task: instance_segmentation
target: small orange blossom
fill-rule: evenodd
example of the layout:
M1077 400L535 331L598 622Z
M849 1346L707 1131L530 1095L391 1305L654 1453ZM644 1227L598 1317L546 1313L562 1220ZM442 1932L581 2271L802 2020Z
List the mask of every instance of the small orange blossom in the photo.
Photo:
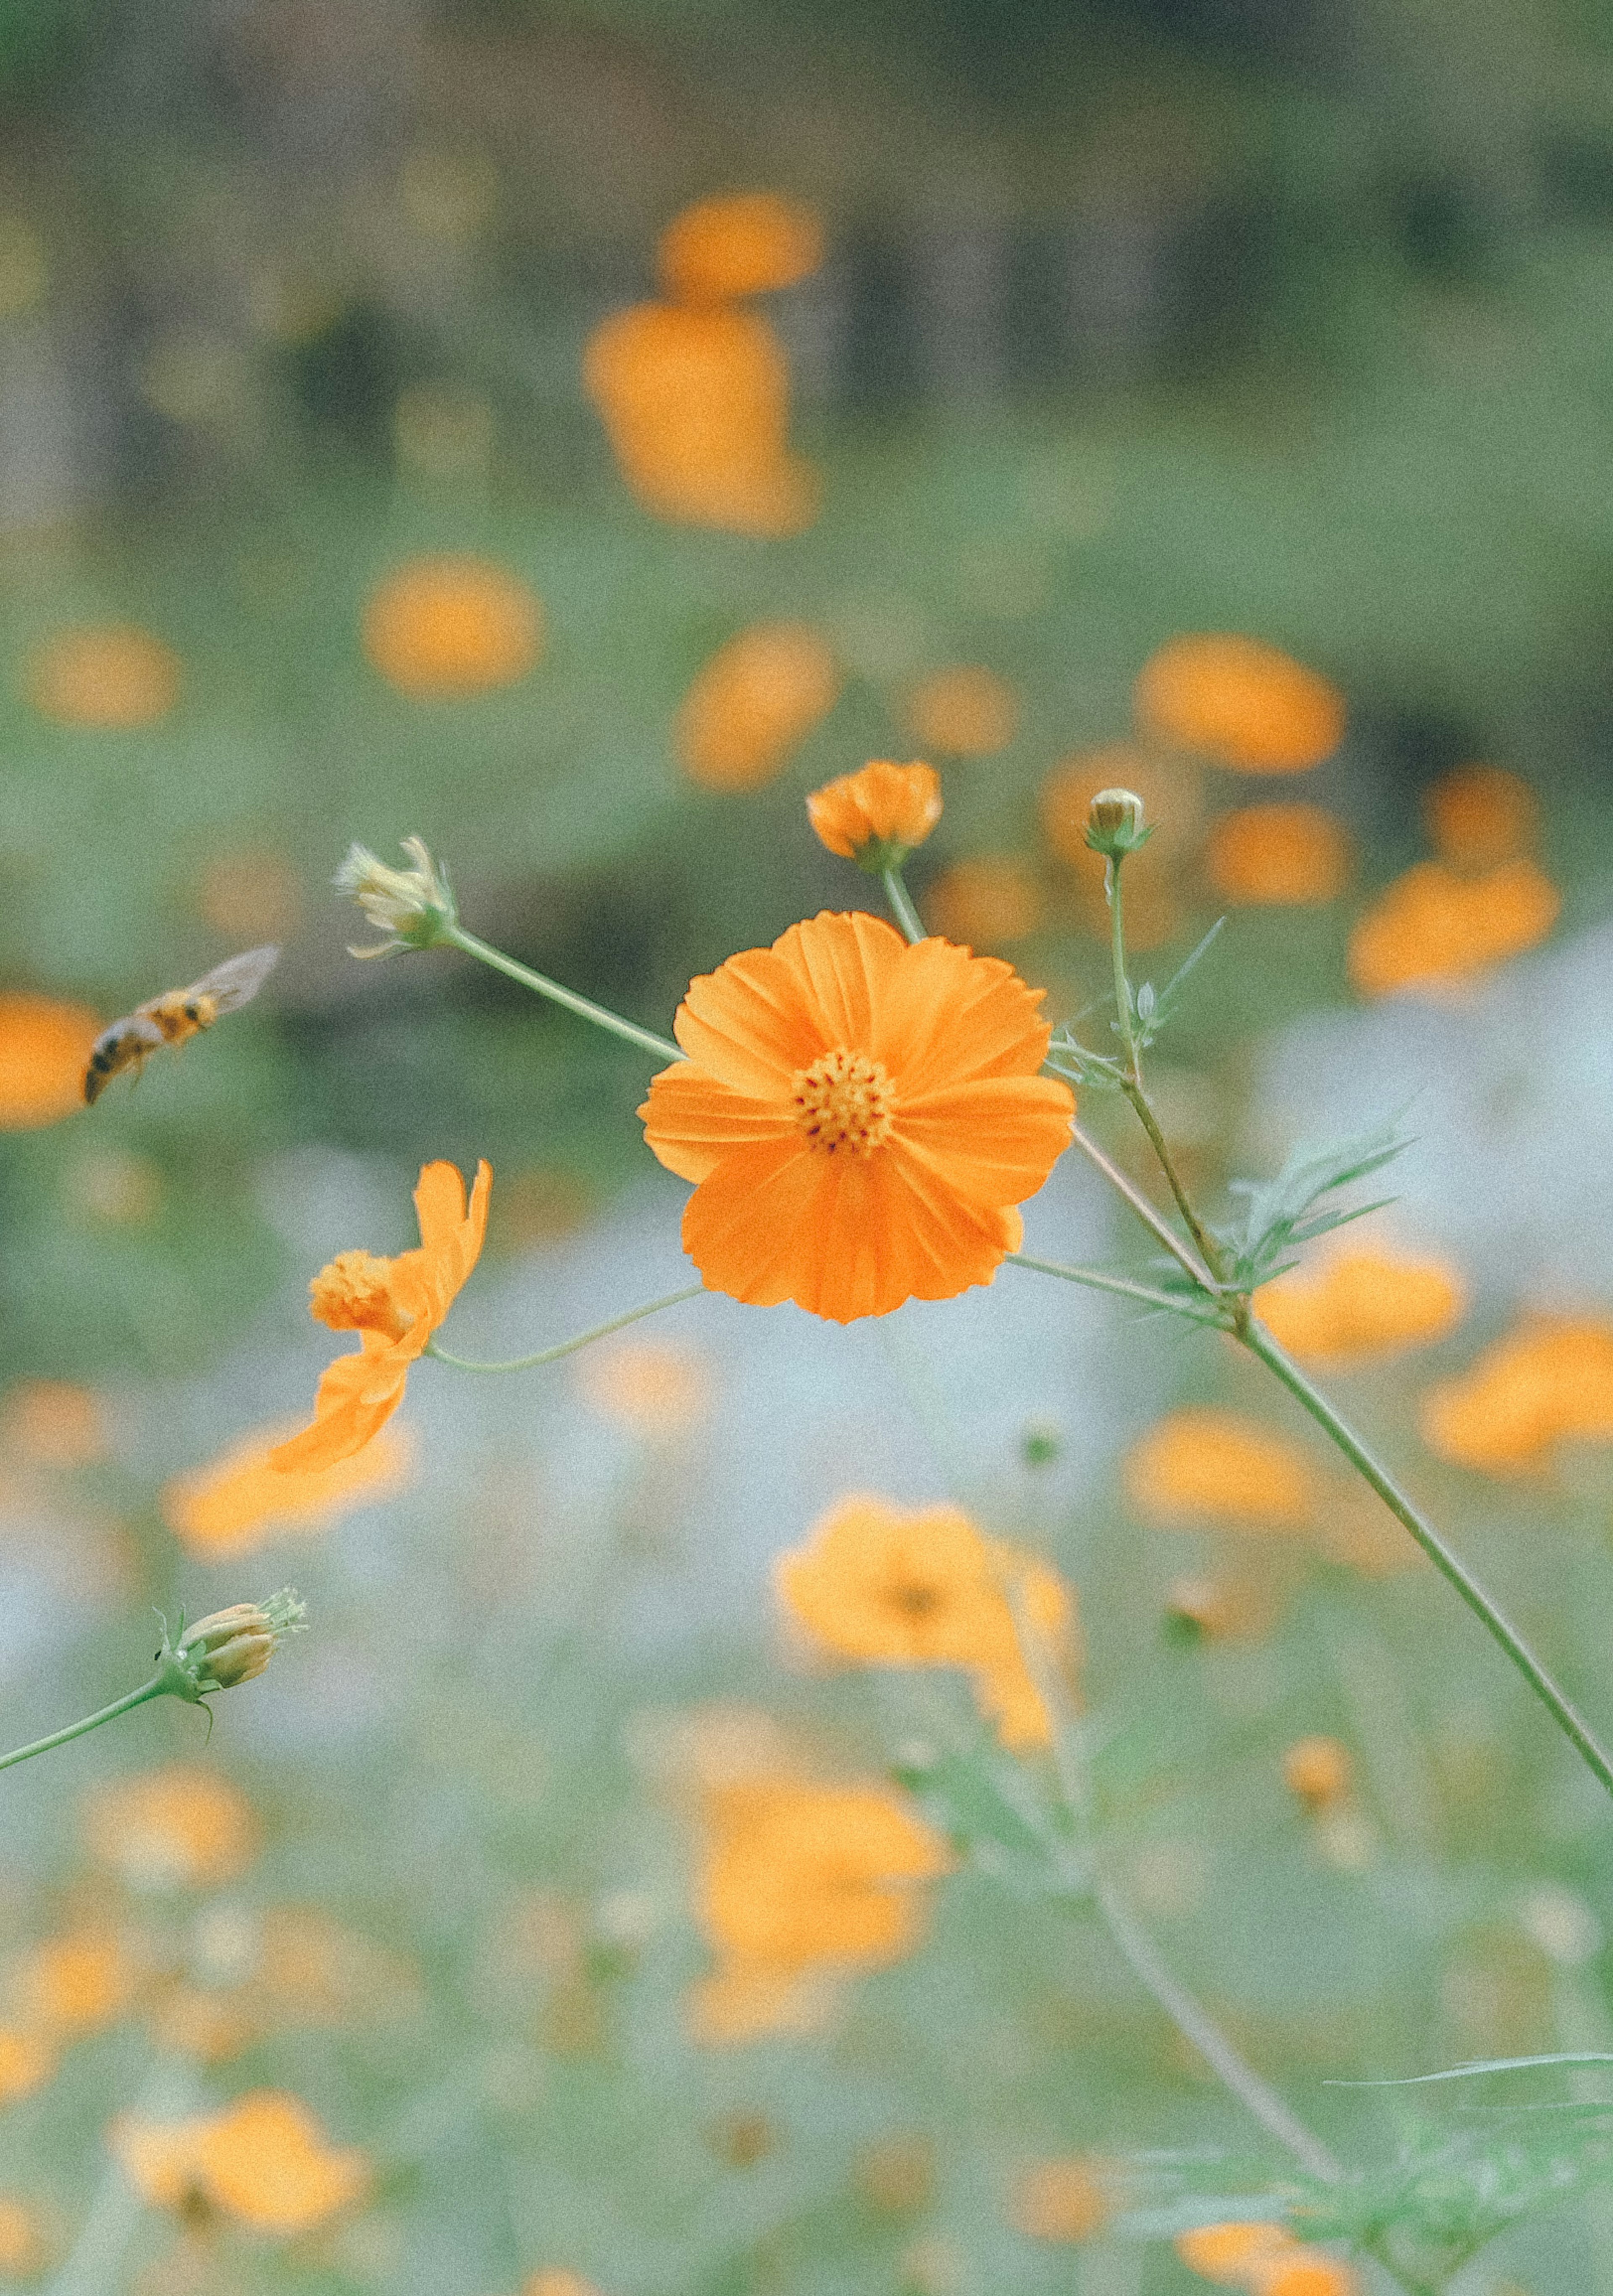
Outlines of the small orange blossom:
M1538 805L1534 791L1522 776L1485 763L1458 767L1434 783L1424 794L1423 808L1430 835L1441 858L1456 868L1484 870L1515 857L1530 845L1537 822Z
M1457 1270L1443 1259L1365 1249L1325 1254L1314 1267L1299 1267L1259 1288L1254 1297L1255 1310L1282 1345L1305 1360L1348 1362L1436 1340L1453 1328L1467 1307L1467 1288Z
M1560 1441L1606 1442L1613 1439L1613 1325L1600 1318L1541 1317L1533 1318L1488 1348L1463 1374L1433 1387L1423 1398L1420 1419L1423 1439L1437 1455L1458 1464L1497 1474L1526 1472L1542 1466Z
M1125 1464L1125 1488L1134 1508L1148 1520L1175 1527L1197 1521L1218 1522L1251 1529L1288 1530L1304 1528L1313 1515L1316 1496L1312 1472L1304 1456L1288 1441L1233 1411L1213 1408L1184 1408L1166 1415L1133 1447Z
M1222 816L1211 828L1206 849L1206 865L1212 887L1223 898L1237 904L1293 906L1327 904L1337 897L1348 879L1351 854L1349 835L1337 817L1314 804L1296 803L1247 807Z
M771 192L717 195L686 207L664 227L658 244L657 263L662 286L673 299L690 303L720 301L788 287L816 270L823 259L823 232L818 215L811 207Z
M906 853L925 841L941 817L942 803L939 776L933 767L919 761L903 764L880 758L824 785L809 795L807 808L812 829L827 849L847 859L858 859L868 847L896 848Z
M1152 656L1137 679L1135 701L1139 724L1155 738L1204 755L1233 770L1254 774L1290 773L1312 768L1331 755L1343 739L1346 717L1343 697L1329 681L1271 645L1239 635L1192 635L1172 639Z
M1377 997L1411 988L1437 992L1476 978L1543 940L1551 931L1560 909L1560 897L1552 881L1531 860L1521 856L1476 873L1461 871L1440 860L1415 864L1390 884L1356 922L1348 948L1350 979L1363 995Z
M85 1067L103 1022L86 1007L37 993L20 990L0 995L0 1130L28 1129L52 1124L83 1106Z
M705 662L690 686L679 713L675 738L679 758L689 778L704 788L726 791L747 791L762 785L783 769L791 754L834 706L840 690L840 673L833 652L824 636L809 623L786 621L756 624L736 634Z
M249 2093L223 2112L174 2123L149 2122L129 2114L112 2125L113 2151L138 2193L151 2204L180 2208L197 2193L243 2223L266 2233L289 2234L309 2229L362 2195L370 2179L364 2155L328 2145L313 2115L296 2097L278 2092L261 2090Z

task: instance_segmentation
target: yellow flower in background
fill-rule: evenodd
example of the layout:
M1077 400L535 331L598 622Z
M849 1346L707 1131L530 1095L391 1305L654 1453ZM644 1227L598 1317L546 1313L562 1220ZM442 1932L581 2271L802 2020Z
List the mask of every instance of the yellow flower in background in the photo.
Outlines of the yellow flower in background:
M302 1472L283 1470L272 1464L270 1454L295 1431L299 1423L291 1421L255 1431L232 1446L207 1465L165 1485L160 1500L163 1519L192 1555L202 1561L249 1553L285 1533L312 1535L326 1529L356 1508L379 1503L407 1487L416 1464L416 1445L409 1431L386 1427L355 1451L327 1466Z
M1020 701L1013 686L997 673L978 665L948 667L932 674L913 688L906 698L906 717L922 748L942 754L977 757L994 754L1009 745L1018 726Z
M1436 1256L1415 1257L1382 1249L1340 1249L1321 1254L1313 1265L1297 1268L1255 1291L1255 1310L1280 1344L1304 1361L1349 1364L1436 1341L1454 1328L1468 1307L1468 1288L1456 1267Z
M443 554L410 560L386 576L374 589L365 607L362 627L363 651L374 668L399 692L416 701L461 698L513 685L526 676L539 660L545 634L539 600L519 578L495 563L466 554Z
M1232 770L1253 774L1284 774L1311 769L1332 755L1344 738L1346 709L1341 693L1329 681L1276 648L1243 635L1180 636L1156 651L1138 677L1134 699L1139 726L1151 738L1204 756Z
M1350 939L1348 961L1351 980L1363 995L1375 997L1416 988L1436 993L1473 980L1546 939L1561 910L1559 889L1530 858L1518 857L1477 873L1461 871L1442 861L1418 862L1390 884L1358 921Z
M84 1803L83 1832L88 1852L136 1890L210 1887L234 1878L251 1864L259 1848L259 1823L245 1796L217 1773L198 1764L180 1763L114 1779L92 1788Z
M1288 1746L1281 1759L1284 1784L1306 1809L1315 1814L1334 1808L1349 1798L1354 1782L1354 1763L1348 1750L1336 1738L1319 1734L1299 1739Z
M37 2092L53 2078L57 2068L57 2053L53 2044L38 2031L0 2025L0 2106Z
M1252 806L1222 816L1210 829L1204 859L1210 884L1219 897L1238 905L1294 906L1325 905L1337 898L1348 882L1352 857L1350 839L1342 821L1317 805L1296 803Z
M132 624L115 623L61 630L45 640L31 655L26 672L27 698L39 714L64 726L111 731L130 730L154 724L169 715L178 700L182 666L172 648L147 630Z
M109 2137L115 2158L147 2204L183 2210L198 2195L251 2229L282 2236L311 2229L362 2197L371 2179L364 2154L328 2145L315 2115L293 2095L259 2089L220 2112L168 2124L127 2114L114 2123Z
M834 780L811 793L806 800L810 824L822 845L839 857L860 862L870 849L879 866L894 865L927 838L942 816L942 805L940 778L934 767L919 760L903 764L880 759Z
M1200 2276L1230 2287L1246 2284L1251 2270L1296 2245L1284 2226L1268 2222L1226 2222L1197 2228L1178 2235L1173 2243L1178 2258Z
M1310 1465L1297 1447L1255 1422L1229 1409L1185 1408L1168 1414L1133 1446L1125 1461L1124 1480L1128 1499L1136 1512L1148 1521L1174 1529L1202 1522L1252 1530L1288 1531L1306 1529L1315 1514L1319 1494Z
M824 258L824 231L816 211L807 204L774 193L756 192L714 196L683 209L662 230L657 247L657 268L662 289L672 299L689 303L719 302L790 287L819 268Z
M1042 892L1034 871L1013 857L982 857L954 864L931 883L925 899L933 931L947 939L976 949L989 949L1034 933L1042 922Z
M1543 1469L1559 1442L1613 1442L1613 1324L1602 1318L1537 1316L1528 1320L1485 1350L1465 1373L1429 1389L1422 1399L1420 1427L1428 1447L1453 1464L1502 1476Z
M704 665L691 685L679 712L674 738L678 756L689 778L704 788L726 791L747 791L762 785L782 771L794 751L834 706L840 692L840 673L833 651L819 631L802 621L754 624L731 638Z
M0 2196L0 2274L19 2280L37 2277L50 2261L50 2245L40 2213L21 2199L6 2194Z
M26 990L0 994L0 1130L29 1129L53 1124L84 1105L84 1081L88 1058L103 1026L99 1016L79 1004Z
M7 1996L12 2015L24 2029L59 2042L77 2038L116 2022L131 2006L143 1972L140 1958L127 1936L106 1926L71 1931L29 1947L13 1963L8 1975Z
M1485 871L1517 857L1530 846L1537 826L1539 808L1534 789L1519 775L1494 766L1475 764L1456 768L1432 783L1423 796L1423 808L1430 836L1441 859L1458 869Z

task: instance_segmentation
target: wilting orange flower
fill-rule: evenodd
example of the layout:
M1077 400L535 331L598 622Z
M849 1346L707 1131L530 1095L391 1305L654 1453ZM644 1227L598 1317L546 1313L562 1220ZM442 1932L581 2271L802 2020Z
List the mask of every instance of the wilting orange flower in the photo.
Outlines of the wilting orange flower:
M711 1407L712 1378L706 1357L687 1345L646 1340L629 1340L612 1346L590 1348L579 1359L576 1381L585 1398L592 1406L643 1438L658 1439L679 1433L700 1420Z
M1008 2215L1016 2229L1028 2238L1057 2243L1083 2243L1102 2230L1114 2213L1114 2196L1105 2179L1105 2164L1082 2155L1039 2162L1021 2172L1011 2189Z
M136 1889L152 1890L211 1885L232 1878L249 1866L258 1849L258 1821L243 1796L218 1775L199 1766L176 1764L140 1775L114 1779L94 1789L85 1803L84 1829L89 1851Z
M1173 2244L1180 2259L1201 2276L1231 2287L1247 2281L1252 2268L1274 2257L1293 2250L1296 2244L1284 2226L1269 2222L1229 2222L1196 2228L1178 2235Z
M677 753L689 777L704 788L744 791L762 785L783 769L792 753L834 706L840 690L840 675L833 652L823 636L809 624L790 621L753 625L730 639L702 667L679 709L675 734Z
M113 1931L103 1929L76 1932L42 1941L26 1951L11 1970L8 1991L13 2010L25 2028L59 2040L75 2038L114 2022L131 2004L140 1974L138 1961L127 1940Z
M401 693L420 700L470 695L515 683L533 668L542 649L542 606L526 585L501 567L473 556L447 554L413 559L390 573L373 592L365 609L362 635L365 653L374 668Z
M98 1017L86 1007L31 992L18 991L0 996L0 1130L32 1128L53 1123L82 1106L84 1077L89 1054L103 1025Z
M646 303L614 313L596 328L585 353L584 382L603 422L623 479L644 507L668 519L765 536L795 532L811 523L817 509L817 473L788 453L789 371L785 352L769 324L753 313L723 308Z
M1188 1407L1166 1415L1133 1447L1125 1463L1126 1494L1136 1511L1151 1521L1176 1528L1199 1521L1252 1529L1289 1530L1304 1528L1313 1515L1318 1494L1304 1456L1287 1440L1231 1410Z
M1323 1811L1348 1799L1353 1783L1354 1763L1347 1749L1336 1738L1318 1734L1295 1741L1285 1751L1282 1761L1283 1780L1290 1792L1311 1811Z
M1411 1258L1380 1250L1362 1249L1323 1253L1313 1267L1297 1268L1259 1289L1254 1296L1255 1310L1282 1345L1305 1360L1340 1362L1355 1360L1439 1339L1453 1328L1467 1308L1468 1288L1457 1270L1442 1258Z
M1424 793L1423 807L1429 833L1441 858L1455 868L1487 870L1515 857L1531 844L1537 821L1538 803L1532 787L1518 775L1490 765L1474 764L1457 768L1436 780Z
M694 303L718 301L786 288L818 269L824 253L822 226L811 207L773 193L726 194L704 200L681 210L662 231L657 249L658 275L663 291L674 299Z
M54 633L36 650L27 668L28 700L41 715L64 725L105 730L128 730L155 723L170 712L178 697L182 666L173 650L150 632L129 623L70 628Z
M110 2140L119 2164L147 2203L181 2209L197 2194L248 2226L270 2234L292 2234L321 2223L362 2195L371 2178L362 2152L329 2146L313 2114L295 2096L260 2089L250 2093L222 2112L173 2123L152 2122L129 2114L113 2124Z
M1017 726L1020 702L1012 686L996 673L979 666L958 666L939 670L922 681L907 697L907 717L921 746L937 752L969 756L990 755L1008 746Z
M56 2052L50 2040L37 2031L0 2026L0 2105L36 2092L55 2073L57 2060Z
M414 1443L407 1431L387 1430L328 1466L296 1473L272 1465L270 1453L293 1431L294 1422L250 1434L205 1467L165 1486L160 1501L164 1520L191 1554L204 1561L246 1553L286 1532L312 1533L324 1529L351 1510L391 1496L406 1485L414 1464Z
M1206 865L1212 887L1223 898L1238 904L1295 906L1326 904L1337 897L1348 880L1351 855L1350 838L1338 818L1315 804L1294 803L1252 806L1224 816L1213 825L1206 849Z
M1034 932L1041 920L1041 890L1033 871L1015 857L982 857L954 864L929 886L926 902L935 931L944 938L975 947L989 947Z
M1240 635L1183 636L1168 642L1151 657L1138 678L1134 697L1139 723L1154 738L1204 755L1230 768L1248 773L1292 773L1314 767L1334 753L1343 738L1346 717L1343 697L1330 683L1276 648Z
M826 1649L855 1662L958 1666L973 1673L982 1710L995 1718L1004 1742L1015 1748L1049 1743L1051 1723L1022 1652L1008 1590L1014 1583L1050 1665L1062 1666L1071 1655L1074 1603L1057 1571L983 1536L964 1513L949 1505L907 1511L870 1495L841 1502L819 1521L805 1546L779 1558L775 1573L780 1599L794 1619Z
M6 1397L0 1426L6 1447L31 1464L67 1470L95 1462L107 1456L107 1436L100 1405L93 1391L68 1382L26 1379L16 1383Z
M942 803L939 775L927 763L875 760L856 772L838 777L809 795L806 807L812 829L827 849L844 858L856 859L868 844L909 851L926 840L942 816Z
M697 1185L683 1219L683 1244L710 1287L758 1306L789 1300L838 1323L889 1312L908 1298L946 1299L990 1278L1024 1234L1016 1205L1039 1189L1070 1137L1074 1100L1066 1086L1037 1075L1050 1037L1033 993L1000 960L979 958L934 938L910 947L892 928L867 914L824 914L793 927L769 949L746 952L693 982L674 1024L688 1059L657 1074L640 1112L650 1148L667 1168Z
M1492 1346L1461 1375L1432 1388L1422 1398L1420 1431L1430 1449L1455 1464L1497 1474L1526 1472L1543 1465L1557 1443L1613 1441L1613 1325L1600 1318L1535 1317Z
M1543 940L1556 922L1561 901L1557 888L1532 860L1518 857L1478 873L1464 873L1440 861L1419 862L1393 882L1357 922L1349 944L1349 972L1354 985L1367 996L1383 996L1411 988L1437 989L1470 980Z
M917 1945L922 1910L912 1885L941 1875L953 1862L945 1846L895 1792L881 1785L830 1785L786 1776L744 1782L715 1791L707 1802L708 1842L699 1884L700 1924L715 1948L740 1964L788 1971L823 1962L875 1966L900 1957Z
M310 1314L333 1330L359 1332L360 1350L336 1359L319 1382L312 1425L268 1453L273 1468L303 1474L327 1469L360 1449L389 1419L402 1400L408 1371L440 1324L481 1255L492 1174L486 1161L480 1162L467 1207L462 1176L453 1165L438 1160L424 1167L414 1194L422 1246L387 1259L360 1250L342 1253L320 1271L310 1284Z

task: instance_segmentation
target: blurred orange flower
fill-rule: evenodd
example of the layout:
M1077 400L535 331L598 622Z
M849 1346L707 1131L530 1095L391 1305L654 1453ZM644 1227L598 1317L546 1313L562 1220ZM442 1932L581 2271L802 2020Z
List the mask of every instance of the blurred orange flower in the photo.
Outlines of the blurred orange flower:
M389 1428L329 1465L298 1473L272 1465L269 1454L294 1431L297 1422L288 1422L249 1434L207 1465L165 1485L160 1500L163 1519L192 1555L206 1561L250 1552L286 1532L312 1533L322 1530L357 1507L377 1503L405 1488L414 1467L415 1447L409 1431Z
M769 323L754 314L728 308L647 303L607 316L589 339L584 360L584 384L598 412L625 482L646 509L668 519L759 535L793 534L810 524L817 511L817 472L788 454L789 375L786 355Z
M1039 2162L1019 2173L1011 2190L1008 2214L1013 2226L1025 2237L1055 2243L1076 2243L1087 2241L1102 2230L1115 2212L1115 2201L1105 2177L1106 2163L1078 2155Z
M646 1440L679 1433L704 1418L711 1406L712 1380L708 1358L692 1348L674 1342L638 1340L587 1349L577 1362L576 1380L586 1402Z
M662 290L674 299L695 303L715 302L785 288L812 274L823 262L823 228L813 208L770 192L725 194L704 200L681 210L662 232L657 251L658 274Z
M136 1890L157 1890L211 1885L233 1878L250 1864L259 1844L258 1824L250 1805L238 1790L215 1773L200 1766L176 1764L142 1774L114 1779L95 1788L85 1800L84 1830L88 1850Z
M1350 840L1342 822L1321 808L1307 803L1253 806L1225 815L1212 826L1206 850L1206 864L1211 885L1219 896L1236 904L1296 906L1325 904L1336 898L1347 882L1351 860Z
M807 623L789 621L753 625L731 638L702 667L681 705L674 734L678 755L688 776L703 787L727 791L751 790L775 777L798 746L835 705L840 688L840 675L833 652L822 635Z
M1023 1655L1008 1589L1015 1582L1050 1665L1066 1666L1072 1654L1074 1600L1057 1571L983 1536L964 1513L949 1505L908 1511L873 1496L858 1495L837 1505L816 1524L805 1546L778 1558L776 1584L786 1611L824 1648L855 1662L958 1666L972 1672L982 1711L995 1719L1005 1745L1020 1748L1050 1743L1051 1721Z
M1457 768L1436 780L1424 793L1423 808L1430 835L1441 859L1458 869L1490 870L1525 851L1534 839L1539 804L1532 787L1521 776L1494 766L1474 764Z
M128 730L158 722L173 709L180 693L181 664L174 650L150 632L133 624L105 624L57 631L37 648L28 665L26 688L29 701L38 713L62 725L105 730Z
M371 2178L363 2153L329 2146L313 2113L294 2096L268 2089L250 2092L221 2112L172 2123L152 2122L129 2114L114 2122L109 2141L121 2167L147 2204L182 2209L197 2194L253 2229L281 2234L299 2234L324 2221L363 2195Z
M535 666L543 647L543 616L539 601L522 580L496 564L473 556L446 554L416 558L395 569L373 590L364 611L362 635L365 653L374 668L400 693L415 700L432 700L474 694L516 683Z
M1230 1410L1200 1406L1172 1412L1142 1437L1127 1456L1124 1475L1129 1503L1146 1519L1174 1528L1202 1521L1247 1529L1287 1531L1304 1528L1314 1514L1318 1494L1309 1464L1295 1446L1257 1423Z
M13 2011L25 2029L59 2041L75 2038L115 2022L131 2005L140 1975L139 1963L128 1940L113 1930L100 1929L73 1932L43 1941L23 1952L11 1970L8 1990Z
M1256 2266L1249 2284L1253 2296L1361 2296L1359 2277L1347 2265L1296 2246L1291 2252L1276 2256Z
M40 2215L25 2202L11 2195L0 2196L0 2275L17 2279L33 2278L42 2272L49 2260L49 2245Z
M1281 1774L1289 1791L1307 1809L1316 1813L1332 1808L1349 1798L1353 1782L1354 1764L1348 1750L1336 1738L1317 1734L1296 1740L1284 1752Z
M812 830L827 850L853 860L870 844L909 851L926 840L941 817L942 808L940 777L933 767L923 762L901 763L875 759L856 772L840 776L811 793L806 805Z
M93 1391L68 1382L44 1380L18 1381L6 1396L0 1427L7 1448L33 1464L69 1470L100 1461L108 1456L107 1436L99 1402Z
M927 889L926 903L934 931L950 940L974 947L989 947L1033 933L1041 921L1042 894L1034 872L1015 857L983 857L959 862L942 873Z
M922 748L937 752L967 756L987 756L1006 748L1014 737L1019 717L1019 700L1011 685L994 672L979 666L958 666L942 669L926 677L907 695L907 718Z
M601 2296L595 2285L567 2267L547 2267L539 2270L530 2276L523 2285L521 2296Z
M1295 2247L1292 2237L1281 2225L1264 2222L1229 2222L1196 2228L1178 2235L1173 2244L1181 2260L1202 2277L1232 2287L1247 2281L1253 2267Z
M1543 1465L1557 1443L1613 1441L1613 1325L1601 1318L1533 1317L1484 1352L1465 1374L1433 1387L1422 1398L1420 1430L1428 1447L1450 1462L1494 1474L1527 1472Z
M0 2105L37 2091L56 2071L57 2055L50 2041L36 2031L0 2026Z
M1461 873L1440 860L1415 864L1390 884L1358 921L1348 945L1350 979L1364 995L1376 997L1408 988L1439 989L1470 980L1543 941L1557 921L1561 901L1557 888L1532 860L1520 857L1476 874Z
M1345 735L1346 710L1343 696L1329 682L1278 649L1241 635L1206 635L1177 636L1157 650L1139 675L1134 699L1140 726L1152 738L1202 754L1231 769L1249 773L1290 773L1315 767L1335 752Z
M1354 1361L1439 1339L1454 1328L1468 1307L1468 1290L1458 1270L1441 1258L1404 1256L1382 1250L1363 1249L1325 1251L1312 1267L1297 1268L1259 1289L1254 1295L1255 1310L1281 1344L1304 1360L1339 1362Z
M839 1976L821 1964L789 1970L751 1962L724 1962L712 1973L697 1980L686 1993L684 2008L691 2037L708 2048L739 2046L767 2038L788 2035L800 2038L822 2031L831 2017L838 2001Z
M756 1306L789 1300L837 1323L888 1312L910 1297L945 1299L990 1279L1024 1233L1016 1205L1041 1187L1070 1137L1074 1100L1066 1086L1037 1074L1050 1038L1033 993L1006 965L929 938L914 947L871 915L825 914L793 927L769 949L746 952L693 982L674 1024L688 1059L657 1074L641 1110L647 1144L664 1166L696 1185L683 1219L683 1244L710 1287Z
M0 1130L33 1128L53 1123L84 1105L84 1078L89 1054L103 1024L86 1007L23 990L0 994Z
M338 1358L319 1381L312 1424L267 1454L274 1469L300 1475L327 1469L359 1450L395 1412L403 1398L407 1373L443 1320L478 1260L485 1232L492 1171L480 1161L467 1206L463 1177L454 1165L440 1160L424 1166L414 1194L422 1246L388 1259L358 1250L338 1255L310 1283L310 1315L332 1330L359 1332L360 1350Z

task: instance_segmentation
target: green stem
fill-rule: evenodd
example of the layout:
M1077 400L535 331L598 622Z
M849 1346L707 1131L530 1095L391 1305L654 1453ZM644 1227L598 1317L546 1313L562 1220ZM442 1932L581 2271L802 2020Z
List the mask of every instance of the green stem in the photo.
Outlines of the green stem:
M457 925L442 934L443 940L569 1011L618 1037L667 1061L678 1061L687 1057L674 1041L645 1029L515 961Z
M171 1686L166 1676L158 1676L102 1710L53 1734L0 1756L0 1770L8 1767L73 1740L153 1699L170 1693Z
M1132 1208L1135 1214L1179 1263L1198 1289L1214 1299L1218 1292L1215 1279L1192 1256L1141 1192L1135 1186L1077 1122L1073 1127L1074 1143Z
M1004 1264L1022 1267L1098 1290L1131 1299L1148 1307L1169 1311L1201 1324L1211 1324L1225 1328L1221 1314L1205 1311L1185 1300L1099 1270L1047 1261L1021 1253L1008 1253Z
M1146 1131L1181 1214L1205 1263L1219 1284L1224 1281L1224 1273L1218 1248L1203 1226L1186 1193L1139 1074L1121 1078L1122 1089Z
M1110 913L1112 971L1118 1019L1132 1078L1140 1086L1140 1049L1136 1040L1132 1002L1125 955L1121 873L1123 856L1116 852L1108 857L1106 867L1106 888Z
M896 867L890 867L881 872L881 880L887 901L894 919L910 944L917 944L927 938L925 928L907 890L901 871Z
M455 1368L471 1372L501 1374L534 1368L559 1360L651 1315L704 1294L707 1287L698 1283L639 1305L613 1318L565 1341L520 1357L492 1362L478 1362L457 1357L428 1341L424 1353Z
M1602 1785L1613 1794L1613 1760L1523 1638L1431 1525L1326 1398L1259 1323L1251 1319L1237 1336L1273 1373L1362 1475L1483 1624L1547 1709Z

